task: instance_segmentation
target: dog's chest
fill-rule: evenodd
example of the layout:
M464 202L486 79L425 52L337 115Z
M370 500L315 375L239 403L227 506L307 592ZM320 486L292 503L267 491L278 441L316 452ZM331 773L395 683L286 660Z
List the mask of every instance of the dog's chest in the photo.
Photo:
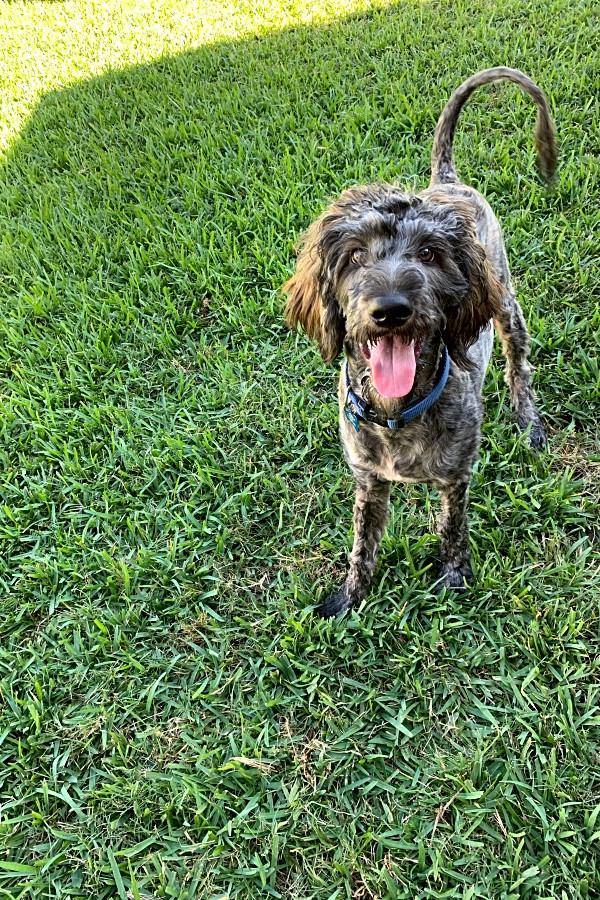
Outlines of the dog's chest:
M380 461L378 467L380 476L387 480L405 482L420 482L426 479L426 474L423 467L419 461L422 455L420 447L412 448L404 447L400 452L398 448L390 448L382 440L381 445Z
M346 454L351 468L367 469L375 474L382 480L415 483L427 481L437 477L436 468L432 454L426 450L424 439L418 434L413 435L410 441L387 439L363 428L362 434L346 445Z
M479 438L479 407L473 406L469 416L461 416L457 410L451 410L454 414L449 422L442 421L435 413L394 432L374 426L361 424L359 431L342 426L340 430L346 458L356 478L369 473L384 481L412 483L427 483L439 486L451 483L464 477L470 471L477 453Z

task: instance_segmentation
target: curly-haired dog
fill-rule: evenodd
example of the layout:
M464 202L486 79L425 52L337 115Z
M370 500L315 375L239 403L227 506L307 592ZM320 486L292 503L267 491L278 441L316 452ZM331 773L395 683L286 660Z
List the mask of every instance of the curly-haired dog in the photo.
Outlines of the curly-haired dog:
M478 449L483 411L481 390L493 343L492 319L501 339L506 360L506 377L520 430L528 429L530 446L543 447L546 435L535 404L528 361L530 342L524 318L512 286L500 226L485 198L458 180L453 159L453 139L459 113L472 92L481 85L505 79L520 85L534 100L538 110L535 137L541 171L549 181L556 167L555 135L545 95L524 73L500 66L480 72L464 82L452 95L438 122L433 143L431 186L416 196L387 183L346 189L307 230L294 274L283 288L288 294L286 317L292 328L300 324L317 343L324 361L331 361L344 349L346 358L339 379L340 431L344 454L355 478L354 542L346 581L322 605L323 616L338 615L365 599L387 519L391 482L426 482L440 490L442 509L439 525L441 569L437 587L462 588L472 575L469 559L467 501L470 476Z

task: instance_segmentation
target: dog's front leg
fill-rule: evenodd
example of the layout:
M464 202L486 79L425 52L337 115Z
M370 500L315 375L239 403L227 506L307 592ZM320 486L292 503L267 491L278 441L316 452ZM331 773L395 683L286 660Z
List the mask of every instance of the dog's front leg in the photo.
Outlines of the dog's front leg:
M469 480L438 487L441 495L441 513L438 525L438 531L440 539L440 577L434 586L437 593L444 587L464 590L465 584L472 580L472 572L469 560L469 538L467 513Z
M377 555L387 521L391 486L390 482L377 480L374 476L361 476L356 478L356 492L354 510L354 540L349 562L349 572L343 585L326 598L321 608L321 614L326 618L339 615L357 605L366 597L371 579L376 567Z

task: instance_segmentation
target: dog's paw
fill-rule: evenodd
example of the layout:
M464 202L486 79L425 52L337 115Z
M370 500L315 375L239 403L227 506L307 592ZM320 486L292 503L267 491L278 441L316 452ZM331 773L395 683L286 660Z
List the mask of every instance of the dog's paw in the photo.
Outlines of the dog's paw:
M337 617L341 615L352 608L353 604L352 600L348 596L345 584L329 595L322 604L319 611L321 616L325 618Z
M545 446L547 439L545 428L539 415L534 411L531 418L517 418L517 426L522 433L528 432L526 439L527 443L531 449L536 450L542 449Z
M532 450L542 449L546 445L547 439L546 432L541 420L538 418L531 422L531 428L527 437L527 441Z
M444 588L461 591L465 591L473 580L473 575L471 567L467 561L455 567L442 566L440 570L440 576L433 586L434 593L439 594Z

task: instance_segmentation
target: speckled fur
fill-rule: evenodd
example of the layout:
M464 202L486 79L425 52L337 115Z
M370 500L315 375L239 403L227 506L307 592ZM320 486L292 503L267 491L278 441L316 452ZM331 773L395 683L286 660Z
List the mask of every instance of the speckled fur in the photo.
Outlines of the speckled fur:
M288 293L286 316L292 328L300 324L318 344L324 360L332 360L344 349L352 389L369 400L382 418L396 417L403 408L431 393L443 343L448 347L451 359L449 379L438 402L397 432L373 423L361 422L359 432L344 416L346 391L343 367L339 379L340 433L345 456L355 479L354 540L346 582L329 596L321 609L324 616L338 615L366 598L386 520L392 482L425 482L440 491L442 509L438 527L440 542L440 570L436 587L463 588L470 578L467 508L470 476L478 451L483 410L481 390L493 343L492 319L499 334L507 362L506 375L519 429L529 429L529 442L533 448L545 445L545 433L535 403L528 360L530 342L523 315L512 286L500 225L482 194L458 181L451 148L459 112L471 93L480 85L503 79L517 83L533 97L539 110L536 137L541 171L549 179L557 166L554 132L545 95L522 72L498 67L473 76L453 93L437 125L432 154L432 176L429 188L414 196L389 183L358 186L343 192L310 227L301 247L296 272L283 289ZM376 392L362 350L367 342L388 333L400 335L405 342L418 341L422 345L412 391L401 399L387 399ZM373 304L391 292L401 294L410 305L410 318L400 326L384 328L373 321ZM424 246L435 250L435 262L423 262L419 254Z

